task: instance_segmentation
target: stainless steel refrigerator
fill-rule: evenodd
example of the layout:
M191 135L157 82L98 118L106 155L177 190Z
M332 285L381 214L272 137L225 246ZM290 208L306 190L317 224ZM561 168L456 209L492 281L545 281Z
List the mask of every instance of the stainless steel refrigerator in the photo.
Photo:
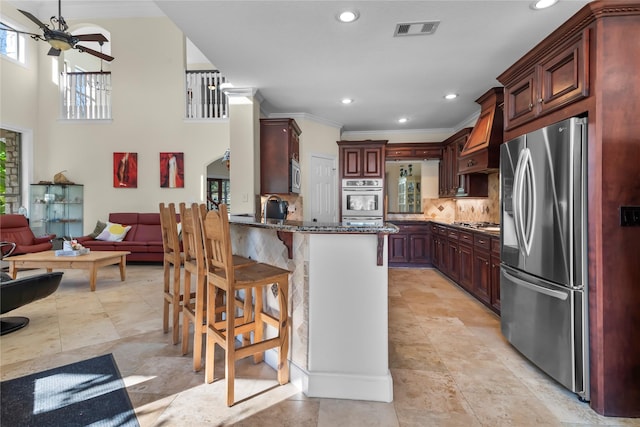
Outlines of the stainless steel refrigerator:
M501 327L503 335L517 350L553 378L585 400L589 400L589 356L588 345L586 227L586 146L587 118L572 118L516 138L502 145L500 163L501 191Z

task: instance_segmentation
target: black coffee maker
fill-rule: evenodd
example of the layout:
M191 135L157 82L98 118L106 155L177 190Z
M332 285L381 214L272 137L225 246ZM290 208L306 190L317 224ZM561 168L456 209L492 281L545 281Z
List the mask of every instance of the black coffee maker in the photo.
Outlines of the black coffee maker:
M268 219L272 219L285 220L287 216L288 210L288 202L283 200L277 196L268 196L264 204L264 211L263 218Z

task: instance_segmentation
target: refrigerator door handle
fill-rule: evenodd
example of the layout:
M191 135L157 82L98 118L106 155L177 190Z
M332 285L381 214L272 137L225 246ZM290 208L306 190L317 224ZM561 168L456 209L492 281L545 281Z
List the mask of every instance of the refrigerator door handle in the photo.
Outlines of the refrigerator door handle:
M568 297L568 293L563 292L550 289L542 286L538 286L523 280L509 273L509 271L503 267L503 274L511 280L517 284L532 290L536 292L542 293L551 297L559 299L565 301Z
M529 256L530 244L527 245L524 227L524 214L523 210L524 187L523 188L526 171L528 157L530 160L530 152L528 148L523 148L519 154L514 175L513 198L513 213L515 225L516 237L519 249L524 256Z
M536 202L536 182L533 161L530 150L526 148L526 154L524 158L523 172L521 189L524 193L525 184L526 186L528 202L526 211L523 209L521 210L527 217L522 216L523 222L522 232L523 234L523 240L527 256L531 254L531 249L536 228L535 227L537 209ZM524 195L523 193L522 200L524 200Z

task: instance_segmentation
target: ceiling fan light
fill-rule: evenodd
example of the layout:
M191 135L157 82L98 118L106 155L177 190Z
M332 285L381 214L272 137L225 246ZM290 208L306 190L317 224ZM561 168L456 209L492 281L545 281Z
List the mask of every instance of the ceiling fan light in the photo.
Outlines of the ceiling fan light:
M65 40L55 39L56 38L52 38L46 41L54 48L59 50L64 51L71 49L72 46Z

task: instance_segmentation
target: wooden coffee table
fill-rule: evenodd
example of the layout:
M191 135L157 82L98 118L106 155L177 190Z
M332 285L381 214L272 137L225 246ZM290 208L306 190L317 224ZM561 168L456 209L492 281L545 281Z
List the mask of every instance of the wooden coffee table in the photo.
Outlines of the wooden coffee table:
M8 257L3 260L9 263L9 273L15 280L19 268L45 268L49 273L54 269L85 269L90 271L90 287L91 291L95 291L96 286L97 270L103 266L119 264L121 281L124 281L126 276L126 255L131 252L125 251L92 251L88 254L75 256L56 256L54 251L45 251Z

